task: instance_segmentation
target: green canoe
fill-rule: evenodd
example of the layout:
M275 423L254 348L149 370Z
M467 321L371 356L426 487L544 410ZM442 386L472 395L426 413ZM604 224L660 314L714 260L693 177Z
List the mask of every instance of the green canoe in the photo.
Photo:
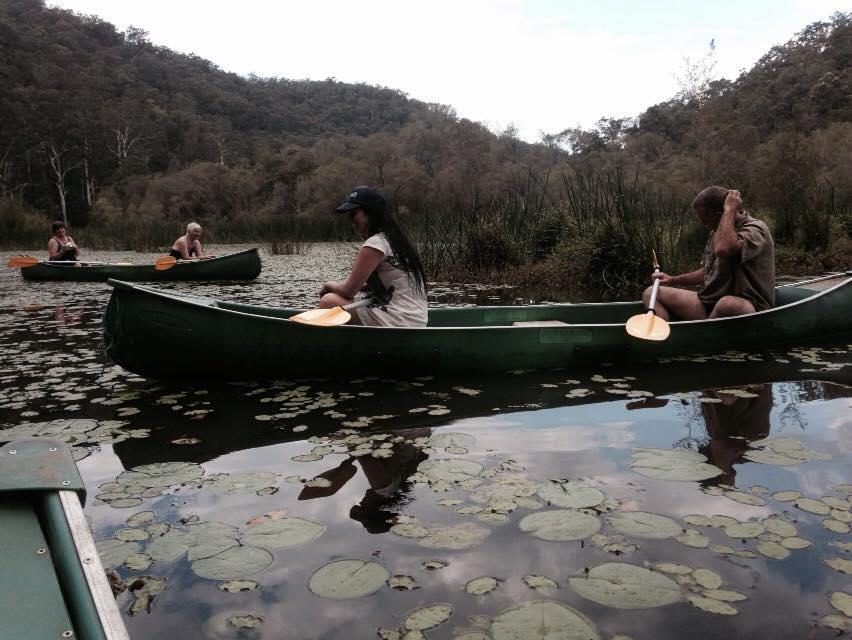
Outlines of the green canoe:
M830 287L819 291L801 286L778 287L775 308L745 316L712 320L672 322L670 338L661 342L636 339L625 333L625 320L643 311L640 302L452 308L432 308L427 328L390 328L357 326L317 327L287 320L300 310L249 305L182 295L110 280L114 289L104 316L105 342L109 356L122 367L149 378L177 378L258 379L268 377L342 377L347 375L498 372L516 369L549 369L594 362L638 362L662 357L765 348L791 344L818 337L852 334L852 278L847 274ZM192 358L186 358L187 344L192 346Z
M142 281L153 282L176 281L241 280L251 280L257 277L261 270L261 261L256 248L206 260L180 261L170 268L157 271L153 263L147 264L120 264L98 263L84 264L79 267L67 264L57 264L45 261L21 269L21 273L25 280L42 281L105 281L111 278L127 281Z
M85 500L85 489L69 449L61 442L44 438L33 438L9 443L0 448L0 559L3 569L0 575L0 638L38 640L70 638L85 640L125 640L129 638L105 574L81 506L81 501Z

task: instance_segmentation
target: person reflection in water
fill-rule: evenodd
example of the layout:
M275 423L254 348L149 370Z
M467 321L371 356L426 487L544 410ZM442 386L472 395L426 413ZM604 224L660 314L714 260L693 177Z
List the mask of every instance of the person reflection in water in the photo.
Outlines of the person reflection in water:
M711 401L701 402L701 410L709 439L708 443L699 448L699 452L707 457L709 462L722 470L721 475L703 482L704 486L724 484L734 486L736 474L734 464L742 461L742 455L748 448L749 442L767 437L770 431L770 413L773 405L772 384L739 386L740 394L727 393L721 390L704 392L703 397Z
M361 523L368 532L376 534L387 532L394 523L398 508L405 504L409 488L406 479L416 472L418 465L429 457L421 449L411 444L414 439L431 436L431 428L422 428L394 431L395 436L402 436L404 440L395 444L391 450L393 454L386 458L376 458L370 455L346 458L338 467L315 476L330 481L331 485L327 487L303 487L298 500L305 500L332 496L349 481L357 472L356 462L360 465L370 486L359 503L352 506L350 510L350 518Z

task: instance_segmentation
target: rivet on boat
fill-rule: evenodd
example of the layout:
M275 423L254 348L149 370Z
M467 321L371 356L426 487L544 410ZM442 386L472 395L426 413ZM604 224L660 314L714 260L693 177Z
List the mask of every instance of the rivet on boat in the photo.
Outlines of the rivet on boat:
M39 555L44 555L46 552L46 548L42 548L44 547L40 548L37 548L36 550L36 554Z

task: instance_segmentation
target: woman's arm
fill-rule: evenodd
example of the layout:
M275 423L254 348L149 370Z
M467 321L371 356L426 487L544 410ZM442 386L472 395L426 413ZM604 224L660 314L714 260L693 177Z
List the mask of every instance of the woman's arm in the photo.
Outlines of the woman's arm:
M384 257L383 252L371 247L362 247L359 251L349 276L344 281L330 281L323 284L320 295L327 293L334 293L351 300L362 288L370 275L378 266Z
M49 259L55 258L61 254L63 250L59 240L52 236L48 242Z

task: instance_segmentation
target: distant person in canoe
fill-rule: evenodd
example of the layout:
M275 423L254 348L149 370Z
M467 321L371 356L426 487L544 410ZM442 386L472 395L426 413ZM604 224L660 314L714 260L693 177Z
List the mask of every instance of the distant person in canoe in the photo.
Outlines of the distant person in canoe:
M700 192L692 203L693 210L703 224L710 232L703 254L702 267L692 272L673 276L662 272L654 274L660 281L655 313L665 320L695 320L736 316L762 311L773 307L775 298L775 272L774 243L767 225L744 212L739 191L712 186ZM649 305L651 292L650 286L643 295L644 304ZM699 286L697 291L679 288Z
M400 228L388 210L385 199L381 193L367 186L357 186L335 211L349 215L355 233L365 241L359 250L350 274L345 280L325 282L321 288L320 308L332 308L349 304L368 295L376 299L376 304L355 309L350 323L371 326L402 327L422 327L427 325L427 306L425 273L417 251Z
M185 260L205 258L209 258L214 256L204 256L202 250L200 239L202 232L202 226L195 222L192 222L187 225L186 233L174 242L169 252L170 256L178 260Z
M53 235L48 242L49 261L76 262L79 256L79 250L74 241L67 233L67 229L65 225L62 221L54 221L51 226Z

